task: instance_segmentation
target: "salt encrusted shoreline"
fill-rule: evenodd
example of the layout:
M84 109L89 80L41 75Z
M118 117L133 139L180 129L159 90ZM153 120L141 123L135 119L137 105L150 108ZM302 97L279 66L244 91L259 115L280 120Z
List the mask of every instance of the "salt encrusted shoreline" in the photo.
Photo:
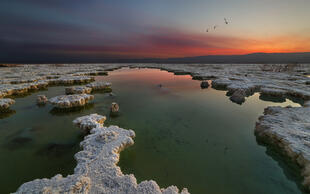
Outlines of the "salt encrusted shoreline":
M261 118L255 130L257 137L271 145L276 145L282 153L291 158L303 168L304 184L309 190L309 172L307 152L309 148L307 147L310 137L309 130L309 125L310 109L304 107L310 107L310 77L305 75L310 75L310 65L306 64L300 65L290 72L280 72L270 71L265 71L258 65L247 64L243 65L239 64L147 64L64 64L62 65L22 65L18 67L2 68L0 74L0 98L12 95L22 94L52 85L59 84L63 85L88 83L95 80L90 75L106 74L102 72L115 70L123 67L138 68L153 68L173 72L178 75L190 74L194 80L212 80L212 87L216 89L227 90L230 97L237 103L241 103L256 92L260 92L261 94L274 97L296 99L308 101L302 108L291 108L287 109L275 108L267 108L266 115ZM70 181L74 179L78 188L86 188L81 185L88 184L89 179L82 177L63 178L59 176L54 178L55 179ZM302 111L303 117L296 116L296 112ZM95 136L96 132L92 132L91 137ZM85 138L83 145L88 143ZM48 183L52 186L53 180ZM294 140L297 133L298 138ZM285 120L292 121L289 123ZM47 187L47 192L50 191Z
M290 158L294 162L300 166L302 171L302 175L304 178L303 185L310 191L310 107L288 107L284 108L280 107L267 107L264 112L264 116L261 116L256 124L255 130L255 134L258 140L262 141L267 144L277 147L280 152Z
M180 192L176 186L171 186L165 189L161 189L155 181L144 181L138 184L134 175L124 175L121 171L117 164L119 160L119 155L122 150L134 143L133 139L135 135L134 131L120 128L116 126L104 127L102 125L102 119L105 117L95 114L82 117L76 119L74 122L83 128L93 128L81 143L83 150L74 155L78 163L74 170L74 174L63 178L62 175L57 175L49 179L37 179L33 181L25 183L18 189L16 193L110 193L147 194L159 193L168 194L176 194ZM183 189L180 193L184 194L188 193L187 189Z
M165 70L179 75L190 74L194 79L201 80L213 80L212 87L218 89L223 89L228 90L231 96L237 90L244 90L246 97L251 95L255 92L261 92L265 94L274 94L278 96L295 97L306 100L310 100L310 78L306 76L310 74L310 64L301 65L291 72L282 72L262 71L260 65L252 64L248 65L232 64L225 64L139 64L65 64L61 65L24 65L16 67L12 67L2 68L0 74L0 97L21 94L25 93L52 85L68 85L88 83L95 80L91 75L107 74L102 72L115 70L123 67L138 68L153 68Z

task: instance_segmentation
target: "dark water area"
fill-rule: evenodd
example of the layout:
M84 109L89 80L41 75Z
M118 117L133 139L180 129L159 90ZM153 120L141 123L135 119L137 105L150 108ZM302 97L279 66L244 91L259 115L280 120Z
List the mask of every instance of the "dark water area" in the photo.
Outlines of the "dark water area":
M35 103L38 94L46 94L48 98L64 94L64 87L50 87L46 90L16 99L16 104L11 107L15 112L0 119L0 184L2 193L14 192L22 183L38 178L51 177L59 173L65 176L72 173L76 164L73 155L80 150L79 143L83 139L83 135L77 127L73 126L72 122L76 117L94 113L108 116L105 126L116 125L126 129L133 129L136 133L135 144L124 150L121 154L119 165L125 174L134 174L139 182L143 180L155 180L162 188L171 185L188 188L191 193L217 193L221 194L248 193L302 193L298 187L299 178L296 169L274 151L258 144L254 134L255 123L266 106L300 106L287 99L268 101L256 94L248 98L242 106L232 103L226 95L226 91L218 91L211 88L201 90L199 81L193 81L190 76L177 76L164 71L149 69L123 69L109 72L109 76L99 77L96 79L110 81L112 85L114 96L104 93L95 93L95 99L93 103L82 109L71 112L56 112L50 104L39 108ZM109 117L109 109L112 102L117 102L120 106L120 115L116 117Z

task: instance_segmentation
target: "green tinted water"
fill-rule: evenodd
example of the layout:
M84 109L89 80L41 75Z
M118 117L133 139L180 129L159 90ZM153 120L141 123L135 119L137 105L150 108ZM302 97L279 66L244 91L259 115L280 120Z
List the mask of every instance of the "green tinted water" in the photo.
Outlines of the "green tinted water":
M286 105L299 106L288 100L283 103L268 102L260 100L258 94L248 98L242 106L230 102L224 91L219 91L212 89L200 89L200 82L191 80L190 76L177 76L163 71L147 69L123 69L112 72L106 77L97 78L112 82L114 97L101 93L96 93L94 104L76 112L66 113L54 112L51 106L37 107L35 103L37 94L45 94L50 97L64 93L64 87L51 87L46 91L41 91L23 98L16 98L16 104L11 107L17 112L0 120L0 186L3 193L13 192L24 182L38 178L51 177L58 173L65 175L72 173L76 163L72 156L79 150L79 142L83 139L79 129L72 125L72 120L79 116L92 113L96 113L108 116L106 125L114 124L127 129L133 129L136 133L135 144L122 152L119 164L124 173L133 173L139 181L152 179L158 182L161 187L175 185L180 188L187 187L191 193L280 193L301 193L296 183L300 181L294 170L284 161L271 150L259 145L256 141L254 134L255 123L265 107L272 105L288 106ZM114 101L119 103L121 112L119 117L113 118L108 117L110 105ZM157 87L160 83L164 87Z

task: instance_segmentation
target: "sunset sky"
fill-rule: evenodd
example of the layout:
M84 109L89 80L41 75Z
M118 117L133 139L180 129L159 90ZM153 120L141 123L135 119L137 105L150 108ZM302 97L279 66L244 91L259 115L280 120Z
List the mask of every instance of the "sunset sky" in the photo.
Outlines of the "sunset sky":
M5 60L9 58L26 59L38 58L42 59L59 58L138 58L157 57L161 58L225 54L243 54L257 52L305 52L310 51L310 0L228 0L224 1L218 0L0 0L0 60ZM230 22L227 26L224 22L224 16ZM212 30L214 25L218 25L217 30ZM209 32L205 32L207 28L211 28Z

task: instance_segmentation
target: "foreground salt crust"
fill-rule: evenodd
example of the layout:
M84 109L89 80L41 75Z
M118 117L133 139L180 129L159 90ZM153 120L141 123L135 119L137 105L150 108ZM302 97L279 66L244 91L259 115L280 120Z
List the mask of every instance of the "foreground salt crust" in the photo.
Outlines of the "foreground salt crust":
M179 193L177 186L171 186L165 189L161 189L155 181L144 181L138 184L134 175L124 175L116 164L119 160L119 155L122 150L134 143L133 139L135 135L134 131L120 128L116 126L104 127L101 124L98 119L100 115L88 115L77 119L80 123L84 123L84 127L89 123L89 127L96 126L90 132L91 134L85 137L84 141L80 142L83 149L75 155L78 164L74 170L74 174L63 178L62 175L57 175L49 179L37 179L33 181L25 183L18 189L16 193L112 193L125 193L134 194L139 193L143 194L147 193L151 194L155 193L174 194ZM188 193L187 189L183 189L181 193L185 194Z
M256 124L255 133L258 139L270 145L277 147L283 154L287 156L300 166L302 170L302 175L304 178L303 185L310 191L310 127L310 107L288 107L284 108L280 107L267 107L264 112L264 116L261 116Z
M8 110L6 109L10 109L8 108L16 102L12 99L8 98L5 98L1 99L0 97L0 112L3 111Z
M94 97L93 95L83 94L77 94L73 95L63 95L54 97L49 100L50 103L54 105L58 108L71 108L85 106L89 101L94 99Z

